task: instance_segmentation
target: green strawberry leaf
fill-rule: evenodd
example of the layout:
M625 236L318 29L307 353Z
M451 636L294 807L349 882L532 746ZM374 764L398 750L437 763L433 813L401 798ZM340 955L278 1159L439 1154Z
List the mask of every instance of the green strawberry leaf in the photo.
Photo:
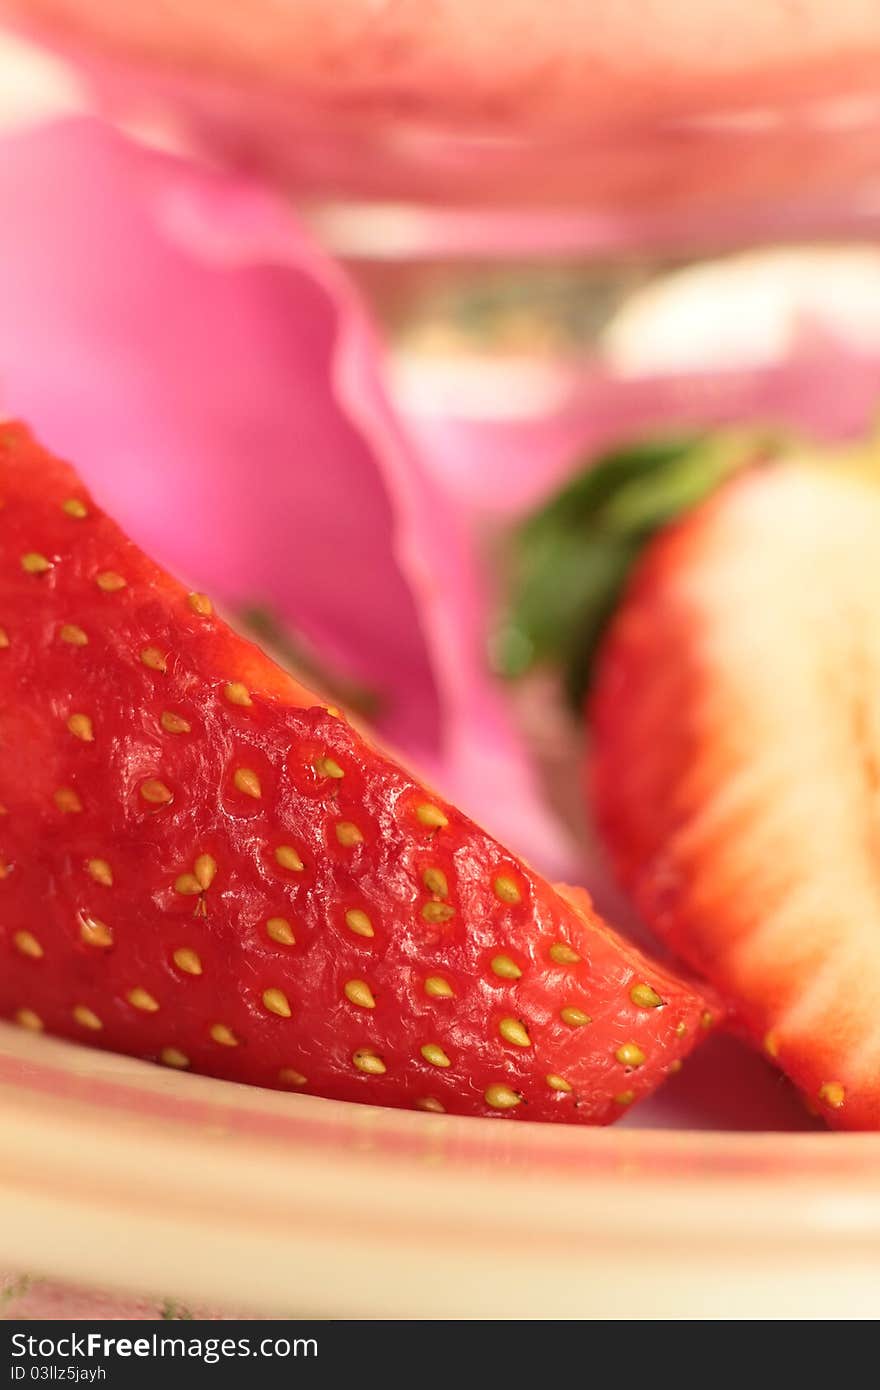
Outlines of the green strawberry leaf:
M699 504L736 471L777 452L781 437L765 433L729 430L650 438L623 445L593 460L523 524L513 538L508 608L492 639L491 656L495 670L512 679L539 665L552 665L562 670L569 699L579 708L587 691L595 651L634 565L646 544L660 529Z

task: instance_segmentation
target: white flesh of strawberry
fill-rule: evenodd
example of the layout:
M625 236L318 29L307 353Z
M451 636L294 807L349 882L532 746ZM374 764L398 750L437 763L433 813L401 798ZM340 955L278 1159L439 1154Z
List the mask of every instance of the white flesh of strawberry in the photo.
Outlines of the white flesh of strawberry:
M669 600L693 621L697 669L694 763L675 797L690 812L668 848L670 867L686 881L687 915L705 962L717 954L726 958L726 979L785 1050L796 1049L825 1075L847 1085L863 1086L880 1077L880 484L850 474L787 465L755 473L729 490L722 505L710 508L689 563L670 582Z

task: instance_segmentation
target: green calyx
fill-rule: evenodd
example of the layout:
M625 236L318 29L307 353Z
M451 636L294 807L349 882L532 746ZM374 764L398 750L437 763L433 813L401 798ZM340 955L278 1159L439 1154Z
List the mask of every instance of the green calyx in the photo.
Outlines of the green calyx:
M721 484L743 468L763 462L779 453L783 440L779 434L733 429L645 439L626 444L600 456L568 481L558 493L520 526L513 539L509 604L491 643L492 664L500 674L515 679L536 666L552 666L563 671L568 696L579 709L587 689L597 646L639 554L657 532L709 497Z

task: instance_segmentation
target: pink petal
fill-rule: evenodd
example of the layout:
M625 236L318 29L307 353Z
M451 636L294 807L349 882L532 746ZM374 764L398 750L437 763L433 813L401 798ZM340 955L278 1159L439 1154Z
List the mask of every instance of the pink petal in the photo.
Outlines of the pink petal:
M733 422L765 422L786 424L826 439L856 436L870 426L880 394L880 359L818 334L805 351L766 370L621 379L605 372L586 373L557 409L525 419L495 418L474 420L451 415L411 414L408 426L435 481L471 519L507 524L530 511L596 452L645 433L687 425L699 426Z
M339 669L379 692L384 708L379 731L426 769L468 811L552 873L570 873L568 843L540 802L526 753L483 662L482 581L456 511L439 493L392 417L381 386L373 331L343 273L310 244L284 203L250 183L144 149L96 122L78 119L7 139L0 159L0 393L5 411L26 417L50 446L78 461L95 493L140 543L230 609L265 603Z
M299 243L291 225L288 262L221 266L169 236L162 224L184 196L215 194L215 180L205 171L144 150L96 122L73 121L6 140L0 165L0 303L0 389L6 411L24 415L51 446L79 461L97 495L142 544L231 609L265 603L348 674L379 691L388 711L382 725L405 747L435 752L440 738L437 694L413 598L393 553L394 518L370 439L340 399L333 380L341 310L310 271L311 252ZM234 206L238 186L223 186L223 194Z
M379 349L352 286L337 264L321 256L273 199L259 192L227 194L221 186L206 194L190 185L179 198L165 203L165 224L203 256L228 265L273 260L288 264L308 263L311 274L338 308L341 322L333 371L336 396L370 442L377 467L386 484L396 517L395 554L412 590L431 655L441 703L444 736L442 763L424 765L440 779L447 794L477 819L551 875L564 876L578 860L570 839L543 803L525 745L506 706L506 695L489 674L486 657L487 576L480 570L465 517L418 459L390 411L379 374Z

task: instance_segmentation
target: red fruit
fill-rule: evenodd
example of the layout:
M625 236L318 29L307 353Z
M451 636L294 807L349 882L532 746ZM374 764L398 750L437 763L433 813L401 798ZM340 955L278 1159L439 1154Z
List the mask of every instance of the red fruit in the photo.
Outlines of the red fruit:
M599 820L622 878L648 923L680 955L736 1000L743 1026L790 1075L832 1126L880 1129L880 491L868 471L810 466L796 460L746 473L648 547L603 646L590 707L595 738L591 785Z
M71 469L47 457L19 426L5 426L0 447L0 745L0 863L0 1013L30 1027L229 1079L347 1099L462 1113L605 1123L659 1083L698 1037L704 1000L618 938L594 915L585 894L566 900L528 867L363 739L354 729L214 616L205 597L188 593L139 552L91 502Z

